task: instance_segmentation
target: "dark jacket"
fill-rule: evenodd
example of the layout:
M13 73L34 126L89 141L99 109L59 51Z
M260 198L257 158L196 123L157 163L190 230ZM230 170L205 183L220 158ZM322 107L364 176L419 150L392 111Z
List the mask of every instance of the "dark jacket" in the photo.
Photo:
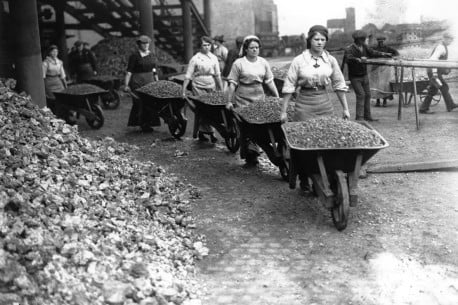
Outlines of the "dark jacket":
M231 70L233 62L237 59L239 58L239 48L234 49L230 50L229 49L228 55L226 59L224 68L222 72L222 76L226 78L229 74Z
M348 72L349 78L354 77L359 77L367 75L367 65L362 63L358 62L357 58L368 57L366 58L383 57L387 57L381 52L376 51L370 48L365 45L362 46L362 52L355 44L351 44L350 46L345 49L344 59L348 66Z

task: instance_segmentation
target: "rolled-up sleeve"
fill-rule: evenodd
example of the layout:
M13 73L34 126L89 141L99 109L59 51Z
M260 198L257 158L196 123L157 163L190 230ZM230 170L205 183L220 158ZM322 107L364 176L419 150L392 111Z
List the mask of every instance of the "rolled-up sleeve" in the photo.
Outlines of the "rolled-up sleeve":
M293 60L287 73L282 90L283 95L284 94L290 94L295 92L297 85L298 78L299 66L298 62L295 60Z
M347 92L349 88L346 84L343 74L336 59L333 57L329 57L331 64L332 69L332 73L330 77L331 79L332 88L336 91L342 91Z
M43 61L42 66L42 67L43 78L47 78L46 77L48 67L48 65L47 61Z
M274 77L271 69L269 64L265 59L264 63L265 62L266 69L266 73L264 77L264 83L268 84L274 80Z
M238 85L239 80L241 71L241 64L239 59L233 63L233 64L230 72L228 77L227 78L228 82Z
M220 77L221 75L221 73L219 63L217 58L215 56L214 58L214 62L213 66L214 74L215 77Z
M185 75L185 79L191 80L193 77L194 71L195 73L196 63L194 56L190 61L188 65L186 74Z

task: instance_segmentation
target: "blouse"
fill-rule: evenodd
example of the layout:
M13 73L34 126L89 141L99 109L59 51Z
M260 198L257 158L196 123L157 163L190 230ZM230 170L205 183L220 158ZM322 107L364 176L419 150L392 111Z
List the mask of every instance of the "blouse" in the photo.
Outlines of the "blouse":
M140 51L138 51L130 55L128 62L127 71L131 73L141 73L152 72L156 65L154 58L152 53L147 54L143 54L142 55Z
M282 93L294 93L297 87L314 88L320 86L325 86L331 83L332 87L335 91L348 91L344 77L336 59L326 51L323 52L321 56L317 58L313 57L309 50L305 50L303 53L294 58L289 69L282 89Z
M215 86L214 77L220 76L220 70L218 60L214 54L210 53L205 54L201 52L197 52L191 59L188 66L185 78L193 81L193 86L200 88L212 88Z
M273 81L274 77L270 67L268 63L265 59L261 57L257 57L257 60L254 62L250 62L245 56L236 60L233 64L227 80L233 84L238 85L239 83L247 85L258 83L269 83Z
M59 76L60 78L65 79L66 75L64 69L63 62L59 59L58 58L54 59L48 56L47 56L43 62L42 65L43 74L43 78Z

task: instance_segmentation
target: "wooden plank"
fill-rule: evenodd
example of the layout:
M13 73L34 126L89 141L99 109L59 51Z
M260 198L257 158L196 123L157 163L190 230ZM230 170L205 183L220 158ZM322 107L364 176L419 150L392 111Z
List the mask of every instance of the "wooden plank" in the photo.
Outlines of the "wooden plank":
M429 68L439 68L458 69L458 61L440 60L424 60L416 59L418 60L395 59L366 59L361 62L365 64L378 65L397 66L406 67Z
M453 159L449 160L430 161L418 162L413 162L394 164L378 165L369 167L367 170L368 173L390 173L401 172L424 171L430 171L450 169L458 169L458 159Z

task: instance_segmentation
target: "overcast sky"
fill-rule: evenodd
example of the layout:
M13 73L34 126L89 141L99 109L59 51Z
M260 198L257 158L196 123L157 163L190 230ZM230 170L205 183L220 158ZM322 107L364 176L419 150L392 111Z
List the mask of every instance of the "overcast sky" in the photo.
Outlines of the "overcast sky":
M279 26L280 35L293 35L307 32L310 27L315 24L319 24L326 25L327 19L345 18L345 7L354 7L356 14L356 27L360 28L364 25L370 22L375 24L379 27L386 23L419 23L422 18L428 20L439 20L448 19L452 21L457 18L458 10L458 1L454 0L318 0L314 1L300 0L274 0L278 8Z

